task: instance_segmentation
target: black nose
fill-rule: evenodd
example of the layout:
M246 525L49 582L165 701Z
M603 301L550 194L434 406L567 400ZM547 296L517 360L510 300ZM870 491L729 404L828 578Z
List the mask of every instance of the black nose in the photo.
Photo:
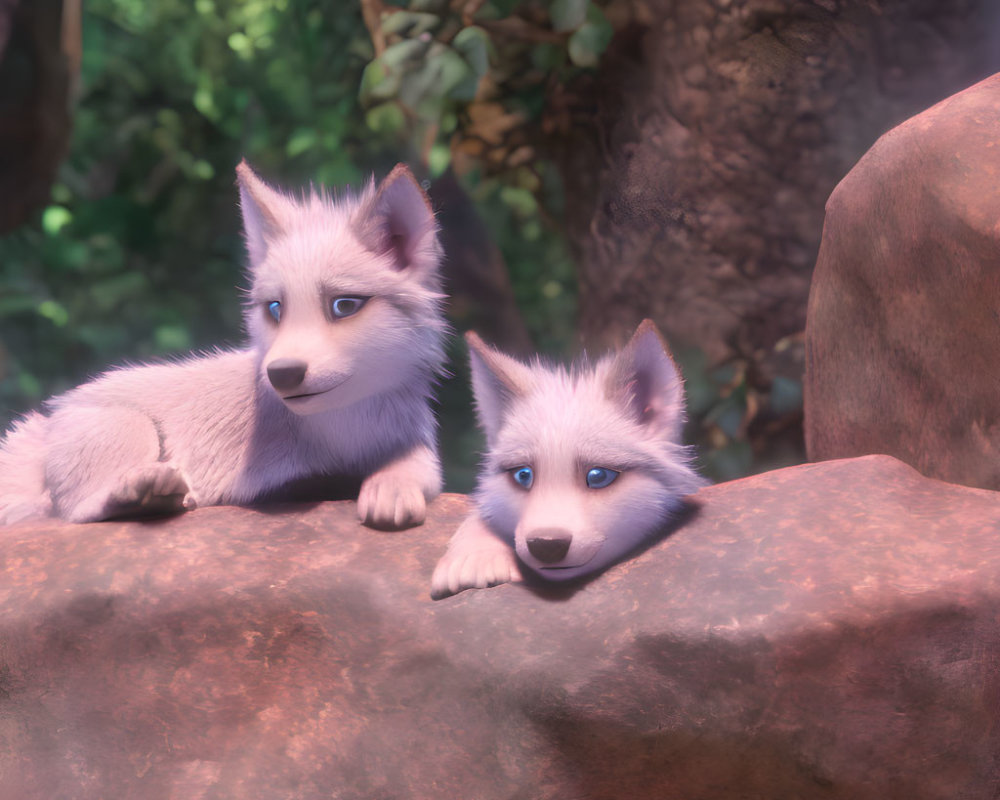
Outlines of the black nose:
M267 365L267 374L270 382L275 389L280 391L292 389L300 385L304 379L308 365L301 360L289 358L279 358Z
M572 542L572 535L567 531L559 529L548 529L534 532L531 538L527 538L527 546L530 553L542 563L551 564L561 561L566 555Z

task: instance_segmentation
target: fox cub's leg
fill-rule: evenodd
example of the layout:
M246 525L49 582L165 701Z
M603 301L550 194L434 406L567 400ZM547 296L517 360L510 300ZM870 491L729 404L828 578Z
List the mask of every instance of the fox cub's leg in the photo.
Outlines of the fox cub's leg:
M62 408L52 415L46 464L46 479L57 515L71 522L87 522L121 517L176 513L194 505L187 481L176 466L162 460L160 436L152 419L142 412L122 406L94 407Z
M436 565L432 578L432 597L439 599L469 588L482 588L508 582L516 582L522 579L513 547L493 534L477 514L473 513L462 524L452 538L445 553Z
M358 513L361 521L374 527L398 529L422 524L425 518L426 504L440 493L442 486L441 470L437 455L427 445L419 445L407 454L391 462L366 478L362 484L358 499Z

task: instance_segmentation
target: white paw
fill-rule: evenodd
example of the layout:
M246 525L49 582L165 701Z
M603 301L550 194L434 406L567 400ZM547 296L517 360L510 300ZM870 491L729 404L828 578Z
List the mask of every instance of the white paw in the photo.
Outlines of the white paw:
M440 599L470 588L485 588L508 582L520 582L522 577L513 549L500 544L500 546L466 552L459 548L454 551L450 550L441 558L435 568L432 578L431 594L434 599Z
M169 515L192 509L196 504L188 483L179 469L168 463L157 463L129 470L111 491L107 493L100 505L100 510L91 519L110 519L124 517ZM73 516L83 516L82 512Z
M359 519L365 524L377 528L397 530L422 524L426 515L426 501L421 484L403 479L389 472L379 472L368 477L362 484L357 502Z

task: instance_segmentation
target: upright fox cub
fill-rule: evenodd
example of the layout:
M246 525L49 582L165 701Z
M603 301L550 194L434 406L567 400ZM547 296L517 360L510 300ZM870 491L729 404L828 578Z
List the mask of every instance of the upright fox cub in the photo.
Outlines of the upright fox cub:
M407 168L399 164L377 188L373 182L359 195L334 196L314 191L300 199L269 187L243 162L236 168L249 261L250 286L244 314L250 342L245 348L192 356L175 363L118 368L47 402L45 413L29 413L0 442L0 524L45 515L76 522L179 511L201 505L246 504L265 497L279 497L294 482L328 475L360 480L359 518L377 527L402 527L423 522L426 503L441 491L441 473L436 448L436 424L429 406L432 383L443 362L446 325L442 316L437 231L429 202Z
M474 333L467 334L478 415L487 440L487 451L474 499L477 509L458 529L432 575L432 595L439 598L467 589L521 580L521 565L549 581L563 581L593 573L616 561L661 529L684 497L706 483L691 469L689 450L679 443L685 414L682 380L655 325L646 319L623 350L592 365L570 370L523 364L484 345Z

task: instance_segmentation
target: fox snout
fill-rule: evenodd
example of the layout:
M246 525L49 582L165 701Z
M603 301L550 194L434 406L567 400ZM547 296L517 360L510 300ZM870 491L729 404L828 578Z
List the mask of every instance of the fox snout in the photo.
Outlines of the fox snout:
M282 391L293 389L302 384L308 368L307 363L298 359L288 358L277 358L268 365L266 371L270 382L275 390Z
M540 562L547 564L554 564L564 559L567 554L572 543L572 535L568 530L554 528L534 531L526 540L528 551Z

